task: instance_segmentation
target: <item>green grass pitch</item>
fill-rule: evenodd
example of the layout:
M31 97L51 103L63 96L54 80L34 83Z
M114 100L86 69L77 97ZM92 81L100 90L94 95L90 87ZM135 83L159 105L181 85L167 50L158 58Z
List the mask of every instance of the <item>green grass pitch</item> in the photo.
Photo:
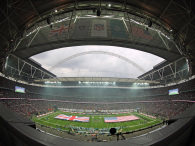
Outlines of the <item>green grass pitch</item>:
M40 117L34 117L32 120L37 123L55 128L59 128L63 130L67 130L71 129L68 127L72 126L76 127L93 128L103 129L104 128L121 127L123 132L136 130L154 125L155 125L162 122L162 120L158 119L151 118L141 114L134 112L130 113L106 115L85 115L77 113L71 113L59 111L58 111L51 114ZM113 117L122 116L126 116L128 115L134 115L140 119L137 120L124 122L112 123L105 123L104 121L104 117ZM55 119L53 118L60 114L78 116L83 116L90 117L90 119L88 123L83 122L69 121L65 120Z

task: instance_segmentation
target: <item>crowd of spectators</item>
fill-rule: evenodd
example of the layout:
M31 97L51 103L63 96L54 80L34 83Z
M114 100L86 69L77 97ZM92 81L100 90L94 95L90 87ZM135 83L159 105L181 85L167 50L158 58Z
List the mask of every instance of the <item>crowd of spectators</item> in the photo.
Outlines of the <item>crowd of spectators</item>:
M51 109L52 109L52 105L46 101L34 101L30 100L32 96L40 99L41 97L42 96L37 96L32 94L26 93L26 94L14 92L14 91L6 89L2 89L1 87L0 92L1 97L0 95L1 100L0 101L4 104L9 108L14 111L22 115L28 117L26 116L31 116L33 114L39 114L44 113Z
M40 87L32 86L15 82L2 77L0 77L1 80L0 85L0 92L1 102L14 111L21 114L25 116L29 116L32 114L40 114L52 110L55 105L59 108L75 109L92 110L107 110L109 113L109 110L134 109L137 109L141 112L143 112L157 116L160 116L168 118L172 117L180 113L193 104L195 100L195 79L191 80L187 82L172 86L159 88L147 89L125 89L87 88L58 88ZM26 88L26 93L16 93L14 90L15 86L20 86ZM168 95L168 90L178 88L181 94L173 95ZM14 98L16 99L9 99Z

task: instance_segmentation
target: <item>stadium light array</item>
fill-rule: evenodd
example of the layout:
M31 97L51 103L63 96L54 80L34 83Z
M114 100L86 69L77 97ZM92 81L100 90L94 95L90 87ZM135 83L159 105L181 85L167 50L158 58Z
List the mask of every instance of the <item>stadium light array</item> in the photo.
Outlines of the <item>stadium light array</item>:
M98 84L111 85L115 85L117 83L115 82L88 82L90 81L82 82L80 81L77 83L82 84L80 83L87 84Z
M132 83L135 85L149 85L149 83Z
M5 67L6 70L7 66L7 65L9 57L8 55L6 58Z
M47 81L44 83L48 84L47 83L51 84L49 83L53 84L57 84L55 83L59 84L62 82L58 82L54 81L54 82Z
M190 69L189 60L186 58L187 68L189 73Z

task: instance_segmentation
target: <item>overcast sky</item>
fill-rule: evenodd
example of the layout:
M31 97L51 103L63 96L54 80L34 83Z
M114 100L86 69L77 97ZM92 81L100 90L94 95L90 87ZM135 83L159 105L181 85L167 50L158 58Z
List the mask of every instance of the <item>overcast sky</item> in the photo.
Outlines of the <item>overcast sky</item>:
M113 56L101 54L89 54L81 56L72 59L66 62L59 64L56 68L50 71L59 77L112 77L135 78L142 74L142 72L131 64L119 58ZM126 58L134 62L141 67L146 71L152 70L153 66L165 60L157 56L137 50L124 48L120 47L106 46L78 46L76 47L67 47L45 52L31 57L33 59L41 64L44 69L49 69L56 64L66 58L71 56L82 52L95 51L100 51L111 52L117 54Z

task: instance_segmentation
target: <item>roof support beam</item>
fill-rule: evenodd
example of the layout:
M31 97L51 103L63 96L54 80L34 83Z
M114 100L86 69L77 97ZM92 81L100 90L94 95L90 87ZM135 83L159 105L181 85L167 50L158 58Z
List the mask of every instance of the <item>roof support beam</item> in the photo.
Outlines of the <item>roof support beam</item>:
M37 69L36 68L33 74L32 73L32 78L34 78L35 73Z
M52 78L56 76L53 76L48 73L47 73L41 69L38 68L23 60L13 54L9 54L11 55L17 59L18 61L18 69L17 69L19 74L19 71L21 74L20 70L21 71L19 64L21 62L22 62L31 67L31 75L29 76L33 76L32 68L33 69L34 69L44 73L44 75L46 75Z
M19 70L19 75L20 75L26 63L24 62L22 67L20 71Z
M13 52L15 51L23 39L21 39L17 42L16 40L15 43L17 44L14 45Z
M183 52L181 48L181 44L179 42L179 47L175 41L173 41L174 44L178 50L181 55L183 55Z
M173 1L174 4L182 8L187 11L188 9L182 5L178 4L177 1ZM184 1L185 1L186 0L184 0Z
M10 14L8 15L7 16L4 14L6 17L6 19L2 21L0 24L6 21L7 18L9 18L12 14L13 13L14 13L17 8L22 4L24 0L23 0L15 7L14 8ZM3 9L5 8L1 9L0 10L1 11L5 10ZM3 27L1 27L0 31L1 33L1 31ZM11 3L14 4L14 3L15 2ZM8 8L8 5L7 6ZM18 28L17 27L17 29L18 29Z
M169 44L165 42L165 41L159 32L158 33L158 34L161 39L169 52L171 49L168 45Z
M180 34L182 30L183 31L195 18L195 15L186 23L185 24L178 32L177 34ZM192 24L192 26L193 26L193 25Z
M146 77L150 77L148 78L152 79L151 75L155 74L153 73L158 73L160 77L161 76L160 80L161 79L165 79L165 77L171 76L175 76L177 72L178 73L182 71L187 70L189 69L187 68L185 68L182 70L177 71L175 67L174 72L171 66L171 65L175 64L173 65L176 65L176 61L177 62L185 58L186 57L183 57L179 59L174 62L171 63L159 69L145 75L139 78L141 80L145 79ZM164 75L164 69L167 68L169 67L172 73L172 74L165 76ZM162 74L159 73L162 72Z
M40 29L38 29L33 37L29 42L27 45L27 47L29 47L34 39L37 35L39 33Z
M0 35L5 41L10 42L6 39L8 38L5 38L1 33Z
M70 21L68 29L68 34L67 38L69 38L70 29L72 29L71 23L73 18L74 13L76 9L77 3L77 1L75 0L74 7L74 9L71 14ZM74 24L76 22L77 16L75 17L75 21ZM66 38L65 37L65 39L66 39Z
M18 31L19 31L19 30L16 24L3 12L4 11L0 9L1 13L6 17L8 21L12 23Z
M12 77L13 77L17 69L16 69L12 67L11 68L11 73L13 68L14 70L14 71L12 75Z
M39 18L41 18L37 10L31 0L29 0L29 1L36 13Z
M166 11L168 9L172 2L172 0L170 0L168 4L161 14L160 13L159 19L161 19Z
M193 42L194 40L195 42L195 38L191 40L185 45L187 46Z

